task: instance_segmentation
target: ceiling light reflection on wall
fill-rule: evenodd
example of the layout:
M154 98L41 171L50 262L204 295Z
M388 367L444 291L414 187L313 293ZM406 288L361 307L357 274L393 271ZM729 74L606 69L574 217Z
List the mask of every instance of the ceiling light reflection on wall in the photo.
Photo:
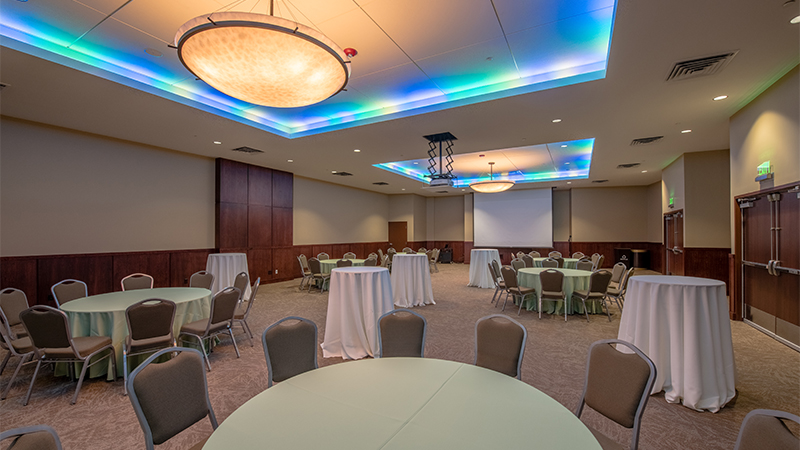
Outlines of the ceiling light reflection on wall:
M490 180L471 183L470 188L477 192L484 193L497 193L505 191L514 186L515 182L511 180L493 180L493 168L494 162L489 162L490 168Z
M721 95L713 98L714 101L718 101L723 100L728 98L728 96L726 95Z

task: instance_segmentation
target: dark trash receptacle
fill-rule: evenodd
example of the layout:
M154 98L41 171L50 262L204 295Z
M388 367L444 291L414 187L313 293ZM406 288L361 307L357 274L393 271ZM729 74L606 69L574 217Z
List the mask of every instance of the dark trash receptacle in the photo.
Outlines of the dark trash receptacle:
M638 268L649 269L649 250L639 249L632 250L633 254L633 267Z
M615 264L620 262L624 264L628 268L632 267L633 261L633 251L629 248L614 248L614 256Z
M451 263L452 261L452 248L445 248L440 251L439 258L439 263Z

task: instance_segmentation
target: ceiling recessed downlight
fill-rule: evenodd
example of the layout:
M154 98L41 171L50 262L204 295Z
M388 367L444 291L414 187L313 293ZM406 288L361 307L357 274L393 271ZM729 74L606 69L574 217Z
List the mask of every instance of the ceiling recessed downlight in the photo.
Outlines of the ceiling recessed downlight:
M359 149L354 149L353 151L357 153L361 152L361 150Z
M217 145L221 145L223 143L220 141L213 141L213 143Z
M293 163L293 161L294 160L290 159L286 161L289 163Z
M559 123L563 120L559 118L555 118L557 119L553 119L552 122L555 123Z
M800 15L798 15L791 19L790 22L792 24L796 24L800 23Z
M646 173L649 171L645 170L642 170L641 173Z
M728 96L726 95L721 95L713 98L714 101L718 101L723 100L728 98Z
M334 170L330 172L333 174L336 174L338 172Z
M565 144L560 146L562 147L560 148L565 148L568 146Z
M684 134L690 133L693 131L690 129L685 129L687 130L682 130L681 133Z
M567 184L571 184L573 182L567 182Z

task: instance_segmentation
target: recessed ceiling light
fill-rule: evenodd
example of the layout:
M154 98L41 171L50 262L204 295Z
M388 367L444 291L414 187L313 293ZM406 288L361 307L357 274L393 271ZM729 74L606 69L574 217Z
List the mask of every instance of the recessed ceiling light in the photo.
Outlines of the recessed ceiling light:
M565 144L560 146L562 147L560 148L565 148L568 146Z
M461 189L461 191L465 191L467 189Z
M567 184L571 184L573 182L567 182Z
M407 189L404 188L400 190L404 191Z
M642 170L641 173L646 173L649 171L645 170Z
M555 118L557 119L553 119L552 122L555 123L559 123L563 120L559 118Z
M800 23L800 15L796 16L790 20L790 23L795 24L796 24Z
M362 151L359 149L354 149L354 152L358 153Z
M718 101L726 99L729 96L725 95L721 95L713 98L714 101Z
M223 143L220 141L213 141L213 143L217 145L221 145Z
M416 165L420 164L417 162L412 163L415 165Z
M290 159L288 160L287 161L287 162L292 163L294 162L292 161L294 160Z
M564 163L567 165L568 165L571 163L569 162Z
M330 172L333 174L336 174L338 172L334 170Z
M682 130L681 133L684 134L690 133L693 131L690 129L685 129L687 130Z

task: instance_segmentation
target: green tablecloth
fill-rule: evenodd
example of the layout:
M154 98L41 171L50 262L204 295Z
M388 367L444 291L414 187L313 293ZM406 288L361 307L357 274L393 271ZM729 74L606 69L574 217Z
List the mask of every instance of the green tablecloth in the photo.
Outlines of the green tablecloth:
M571 269L576 269L579 259L573 258L563 258L564 262L564 268ZM542 267L542 262L548 258L543 257L541 258L533 258L535 267Z
M122 345L128 333L125 311L127 307L142 300L155 298L170 300L176 303L176 312L173 328L176 339L183 324L210 317L211 291L201 288L155 288L118 292L96 295L74 300L62 305L61 309L67 314L73 337L90 336L111 336L115 350L117 362L117 376L122 376L123 372L122 360L123 356ZM113 380L107 360L90 367L89 377L98 377L106 375ZM149 356L145 355L138 358L130 358L129 363L129 371ZM61 367L56 374L66 374L66 367Z
M561 404L528 384L491 370L455 362L424 358L381 358L337 364L305 373L280 383L260 393L233 412L214 432L203 448L207 450L224 449L251 450L269 448L323 449L329 450L396 449L482 449L601 449L586 426Z
M332 269L337 268L336 263L341 259L327 259L325 260L320 260L320 262L322 273L331 273ZM363 266L366 259L352 259L353 266Z
M564 278L563 291L565 292L567 300L567 309L568 313L584 314L584 311L582 302L572 300L572 293L576 290L588 290L589 286L589 279L592 272L574 269L555 269L564 273ZM524 268L519 270L518 275L518 282L521 286L528 287L533 287L537 291L535 300L531 297L527 297L525 307L529 310L538 311L538 296L541 291L541 282L539 277L539 273L548 269L542 268ZM543 312L550 314L556 314L560 315L564 313L564 301L557 301L543 300ZM587 301L586 305L589 313L594 314L604 313L601 302L597 301Z

